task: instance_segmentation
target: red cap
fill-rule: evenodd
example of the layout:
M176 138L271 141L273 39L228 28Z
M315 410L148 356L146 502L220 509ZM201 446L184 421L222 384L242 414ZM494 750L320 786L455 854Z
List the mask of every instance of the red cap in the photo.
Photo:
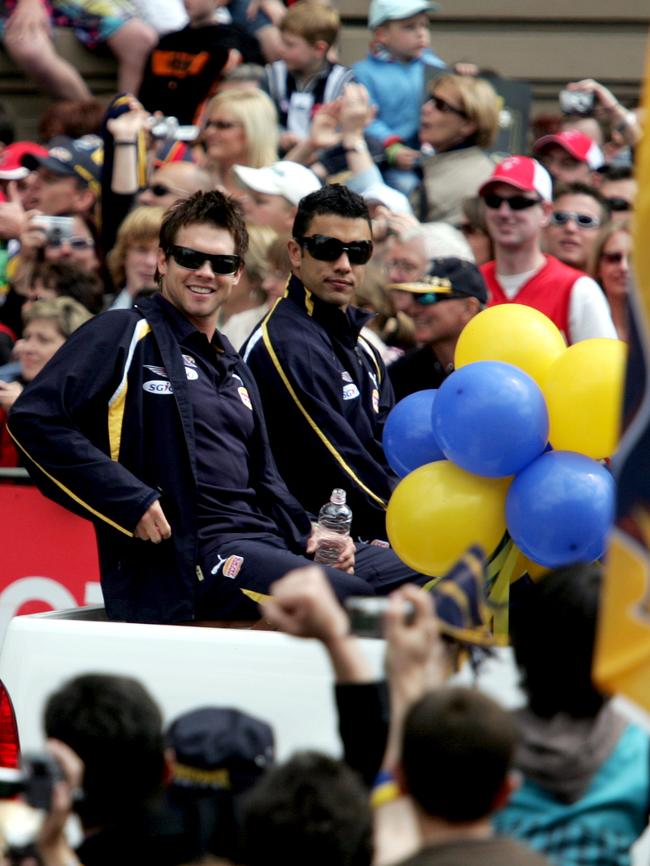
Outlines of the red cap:
M548 172L537 160L523 156L512 156L505 159L496 166L491 176L479 189L479 195L484 195L488 188L497 183L505 183L522 191L535 192L544 200L552 201L552 181Z
M47 156L47 149L34 142L26 141L19 141L11 144L6 147L0 156L0 180L18 180L24 178L30 173L28 168L24 167L21 162L24 155L29 154L36 156Z
M579 161L586 162L592 170L598 170L605 162L604 156L599 146L588 136L578 130L571 129L556 134L546 135L536 141L533 148L534 153L538 154L549 145L554 144L562 148Z

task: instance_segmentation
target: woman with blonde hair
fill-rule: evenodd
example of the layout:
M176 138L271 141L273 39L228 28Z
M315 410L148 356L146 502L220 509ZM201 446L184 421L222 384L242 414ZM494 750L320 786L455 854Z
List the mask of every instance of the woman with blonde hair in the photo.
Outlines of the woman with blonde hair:
M9 410L22 391L25 385L31 382L75 330L93 316L80 302L68 297L62 296L53 299L39 300L32 304L23 316L24 325L22 338L16 343L15 352L20 364L17 376L10 381L0 380L0 466L18 466L18 456L6 430L6 418Z
M463 199L477 194L479 188L494 170L494 163L485 151L495 143L499 122L499 99L493 87L484 79L458 75L442 75L431 83L431 95L422 106L419 136L424 149L433 149L434 153L422 161L423 183L414 194L414 211L422 222L441 221L457 224L461 222Z
M630 220L621 222L605 224L595 243L590 264L590 273L601 286L606 296L619 339L628 340L629 312L628 296L632 249L633 245Z
M278 160L278 118L276 109L270 97L260 90L248 88L233 88L220 91L207 106L202 135L202 141L205 152L205 168L215 175L216 182L229 193L241 198L242 190L231 170L236 164L259 168L269 165Z
M136 207L129 213L120 226L115 245L107 257L107 264L116 293L109 309L131 309L135 298L141 290L154 288L160 228L164 211L163 207L147 206Z

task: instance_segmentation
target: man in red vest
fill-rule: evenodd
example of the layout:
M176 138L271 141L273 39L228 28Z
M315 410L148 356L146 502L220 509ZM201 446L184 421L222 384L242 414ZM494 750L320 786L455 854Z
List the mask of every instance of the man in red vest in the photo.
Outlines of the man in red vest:
M488 181L480 188L479 193L484 202L487 227L495 246L495 260L482 265L481 270L489 291L488 306L506 303L517 303L534 307L549 317L561 331L569 344L593 337L617 338L605 296L596 282L583 272L565 265L553 256L542 253L541 244L543 230L548 224L552 210L552 180L546 169L534 159L513 155L497 165Z

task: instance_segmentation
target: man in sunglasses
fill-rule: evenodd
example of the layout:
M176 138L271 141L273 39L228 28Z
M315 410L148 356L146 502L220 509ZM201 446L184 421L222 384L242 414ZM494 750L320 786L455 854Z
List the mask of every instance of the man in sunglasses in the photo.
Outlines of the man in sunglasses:
M386 539L385 507L396 480L388 467L381 444L384 421L394 402L393 391L378 353L359 334L369 315L352 306L356 289L361 284L372 249L372 237L368 208L362 197L339 185L330 185L301 199L288 248L293 273L286 293L247 341L243 354L256 379L265 407L273 453L288 487L306 509L316 514L335 486L345 489L353 515L353 534L364 539Z
M107 613L111 620L171 623L198 619L257 620L259 593L267 594L271 583L293 568L307 565L316 545L309 516L288 491L277 470L268 441L259 395L252 374L232 347L216 330L218 311L240 276L249 238L241 210L233 200L215 191L192 196L167 212L162 222L158 260L160 291L129 310L107 311L78 331L16 403L9 426L37 484L46 495L94 522L98 539L103 592ZM427 581L404 566L391 550L364 545L355 552L351 542L335 565L324 570L338 597L389 592L400 583Z
M609 206L598 190L583 183L560 184L556 189L550 221L544 232L544 250L570 266L586 272L589 267L600 229L609 219Z
M433 258L428 276L418 281L400 283L386 287L404 292L410 300L406 311L415 324L415 339L419 346L389 365L388 372L398 401L414 392L427 389L438 388L452 371L456 344L464 327L487 304L487 290L481 273L473 263L455 257Z
M601 178L600 191L607 203L611 211L610 218L612 222L619 223L627 221L631 218L634 210L634 204L638 189L638 184L634 176L632 165L610 165L601 171Z
M542 252L541 245L543 234L550 221L553 209L551 177L541 164L528 157L515 156L507 158L495 167L492 175L479 191L485 207L486 224L495 246L495 260L480 266L488 288L490 306L506 303L517 303L534 307L550 318L560 330L569 344L593 337L617 338L605 296L595 281L582 272L566 265L553 256Z

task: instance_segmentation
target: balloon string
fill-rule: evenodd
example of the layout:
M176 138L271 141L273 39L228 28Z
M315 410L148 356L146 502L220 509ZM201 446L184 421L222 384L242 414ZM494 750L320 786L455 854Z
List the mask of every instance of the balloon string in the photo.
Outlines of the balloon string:
M488 604L493 610L493 619L492 628L496 642L500 645L507 645L509 641L509 608L510 586L522 573L523 559L521 552L510 538L503 552L507 550L503 564L492 585L488 595Z

